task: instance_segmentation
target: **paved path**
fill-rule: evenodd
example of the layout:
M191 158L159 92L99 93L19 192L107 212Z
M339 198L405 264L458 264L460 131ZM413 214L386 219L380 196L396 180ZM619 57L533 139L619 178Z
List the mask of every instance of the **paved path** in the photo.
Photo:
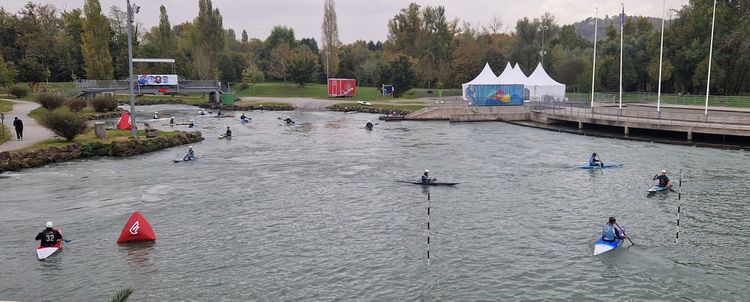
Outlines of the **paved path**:
M0 152L14 150L28 147L48 139L55 137L54 133L37 123L37 121L28 116L29 112L39 107L39 104L31 102L7 99L2 99L14 103L13 109L9 112L5 113L4 123L11 135L11 140L8 141L0 145ZM22 121L24 125L23 136L23 140L20 141L16 140L15 130L13 126L14 117L19 117Z

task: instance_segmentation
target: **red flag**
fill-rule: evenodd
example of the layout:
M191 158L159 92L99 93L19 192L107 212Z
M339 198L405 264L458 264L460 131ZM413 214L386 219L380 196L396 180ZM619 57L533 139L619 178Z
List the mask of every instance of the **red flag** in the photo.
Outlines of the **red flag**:
M131 216L127 222L122 230L120 235L117 241L118 245L120 243L142 241L152 241L156 240L156 236L150 224L140 213L136 211Z
M131 129L130 121L130 117L127 111L123 111L123 112L117 126L118 129L123 130L127 130Z

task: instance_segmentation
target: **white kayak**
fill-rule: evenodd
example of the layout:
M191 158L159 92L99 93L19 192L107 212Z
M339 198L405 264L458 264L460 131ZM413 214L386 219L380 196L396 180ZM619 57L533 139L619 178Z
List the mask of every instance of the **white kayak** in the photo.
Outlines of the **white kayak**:
M37 247L36 252L39 260L43 260L49 257L58 251L61 250L62 246L62 241L58 241L55 245L48 247L43 247L40 245Z
M607 241L604 240L600 238L600 239L595 242L593 255L598 255L615 249L619 247L623 242L623 240Z

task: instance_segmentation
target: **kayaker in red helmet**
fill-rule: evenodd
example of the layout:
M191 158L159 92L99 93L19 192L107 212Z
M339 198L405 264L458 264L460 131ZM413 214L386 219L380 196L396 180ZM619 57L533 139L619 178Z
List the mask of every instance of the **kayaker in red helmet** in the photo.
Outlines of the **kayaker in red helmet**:
M58 241L63 239L61 233L57 230L53 228L53 223L50 221L45 224L46 228L39 233L35 238L35 240L41 240L41 247L47 247L55 245Z

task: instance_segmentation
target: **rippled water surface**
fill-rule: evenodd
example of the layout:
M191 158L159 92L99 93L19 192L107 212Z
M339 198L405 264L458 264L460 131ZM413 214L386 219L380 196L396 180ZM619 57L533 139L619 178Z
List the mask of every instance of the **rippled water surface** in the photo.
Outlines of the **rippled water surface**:
M54 300L77 301L105 300L121 288L135 287L135 301L278 300L701 300L750 301L750 262L747 251L750 232L747 176L750 171L749 152L677 146L570 135L500 123L382 122L370 133L363 126L374 115L321 112L252 112L250 125L240 125L235 120L200 117L181 106L156 106L148 109L195 119L207 140L193 145L201 160L175 164L170 161L185 154L184 146L125 159L103 158L74 161L2 175L0 190L0 300ZM647 197L651 177L664 166L675 179L681 168L685 175L681 243L675 244L677 193ZM615 216L637 245L594 257L591 244L608 216ZM152 244L119 246L114 243L128 216L137 209L153 224L159 240ZM33 238L46 220L55 220L71 243L46 261L36 261ZM431 263L426 260L427 190L395 180L416 180L426 167L440 180L460 182L459 186L431 188ZM575 169L593 150L606 161L626 163L622 168L594 171ZM230 124L236 136L230 141L215 138ZM281 126L277 116L291 114L297 126Z

